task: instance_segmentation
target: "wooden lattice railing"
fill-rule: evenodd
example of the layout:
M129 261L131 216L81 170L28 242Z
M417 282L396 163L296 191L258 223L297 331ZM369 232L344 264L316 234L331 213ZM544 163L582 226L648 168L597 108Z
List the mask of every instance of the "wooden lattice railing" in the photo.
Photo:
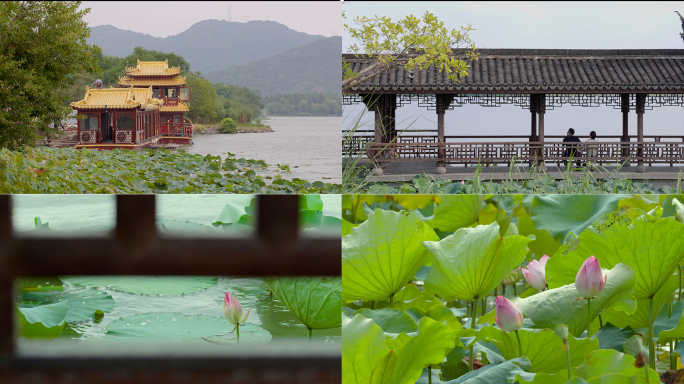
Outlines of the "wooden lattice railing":
M542 158L542 148L544 161L548 163L560 162L569 159L566 144L561 142L546 142L542 144L535 142L489 142L461 143L447 142L443 144L444 156L439 155L440 143L400 143L384 144L371 142L366 145L366 156L377 162L428 161L442 161L455 164L508 164L513 159L524 162ZM684 142L598 142L593 144L596 151L596 157L587 157L587 143L579 143L579 153L574 156L574 160L583 162L590 161L601 164L623 162L629 158L632 162L641 160L646 164L667 164L674 165L684 161ZM639 151L643 145L643 154Z

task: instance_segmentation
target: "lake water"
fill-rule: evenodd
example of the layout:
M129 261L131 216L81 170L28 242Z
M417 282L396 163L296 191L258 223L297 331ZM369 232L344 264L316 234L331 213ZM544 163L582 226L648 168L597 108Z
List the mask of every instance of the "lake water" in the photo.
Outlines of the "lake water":
M266 161L271 166L268 171L259 171L259 175L272 176L279 174L288 179L296 177L310 181L321 181L341 184L341 137L340 128L342 119L338 117L272 117L263 122L276 132L266 133L249 133L229 135L224 134L208 135L195 135L194 144L187 151L191 153L204 155L208 154L225 156L226 152L234 153L238 158L257 159ZM276 172L276 163L290 166L290 172Z

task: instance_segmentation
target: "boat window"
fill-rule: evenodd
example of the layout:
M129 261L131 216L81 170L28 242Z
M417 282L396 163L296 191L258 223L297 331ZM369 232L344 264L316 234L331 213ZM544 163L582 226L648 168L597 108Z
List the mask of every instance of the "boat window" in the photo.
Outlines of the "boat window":
M153 88L153 97L159 99L160 97L160 92L159 88Z
M179 117L180 116L176 115L174 117L174 123L178 123L180 122Z
M93 130L97 130L98 128L98 121L97 116L90 116L87 121L88 122L89 122L87 129Z
M132 118L132 113L122 114L124 113L121 113L117 114L117 129L133 129L134 125L133 116Z

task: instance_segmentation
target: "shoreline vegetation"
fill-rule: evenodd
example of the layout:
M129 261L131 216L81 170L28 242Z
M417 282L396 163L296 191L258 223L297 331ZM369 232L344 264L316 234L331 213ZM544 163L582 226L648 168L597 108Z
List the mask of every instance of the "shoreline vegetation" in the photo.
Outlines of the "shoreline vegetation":
M289 165L269 164L262 160L239 158L228 152L225 160L217 155L206 155L190 154L181 149L175 154L165 149L134 151L119 149L108 151L82 149L38 147L25 147L14 150L0 148L0 194L31 193L35 194L50 193L100 193L123 194L146 193L175 193L211 194L230 193L264 194L281 193L314 194L341 194L341 185L316 181L312 182L297 178L288 179L290 171ZM269 169L279 174L263 176L258 174Z
M237 123L237 129L236 133L262 133L275 132L269 125L265 125L261 123ZM197 124L193 124L193 133L202 135L203 134L225 134L220 131L221 122L214 122L216 123Z

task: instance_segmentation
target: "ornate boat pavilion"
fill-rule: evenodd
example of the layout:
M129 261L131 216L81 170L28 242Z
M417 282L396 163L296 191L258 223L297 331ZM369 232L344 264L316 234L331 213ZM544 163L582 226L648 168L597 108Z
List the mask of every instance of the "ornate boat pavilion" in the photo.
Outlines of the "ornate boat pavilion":
M105 149L123 148L140 150L152 144L156 144L161 137L160 126L160 107L163 101L153 97L152 88L123 88L93 89L86 87L85 99L69 104L78 114L87 116L84 120L78 119L77 141L76 148Z
M595 144L597 157L587 157L585 143L580 144L580 155L573 160L603 164L630 162L638 172L644 172L646 165L658 164L681 165L684 160L684 121L678 136L644 135L643 114L654 107L675 106L684 107L684 49L612 50L514 49L481 49L479 59L469 63L469 75L457 81L449 80L445 74L432 66L426 70L409 71L400 66L343 91L343 105L363 102L375 115L375 128L369 135L360 130L344 133L343 152L346 156L364 155L376 165L375 175L382 175L382 164L400 162L427 162L436 164L436 174L446 173L446 164L509 164L512 159L542 166L547 163L560 163L567 159L562 136L546 136L544 130L544 119L546 112L565 105L592 107L604 105L619 109L622 114L622 136L601 136L601 141ZM476 104L485 107L497 107L508 103L530 110L530 130L528 135L494 136L461 135L445 136L444 113L465 104ZM396 108L414 102L437 113L437 125L430 135L403 135L395 122ZM376 62L372 57L343 54L343 59L357 73ZM629 135L629 111L636 111L637 136ZM454 50L455 55L464 57L464 51ZM471 132L477 127L467 127Z
M180 75L180 67L168 67L168 59L164 61L137 61L136 67L125 67L126 75L119 78L119 85L123 87L146 88L152 87L153 97L164 101L160 108L161 128L161 144L177 143L182 144L191 144L193 135L191 122L185 115L189 110L189 106L183 102L190 99L189 89L186 85L186 78Z

